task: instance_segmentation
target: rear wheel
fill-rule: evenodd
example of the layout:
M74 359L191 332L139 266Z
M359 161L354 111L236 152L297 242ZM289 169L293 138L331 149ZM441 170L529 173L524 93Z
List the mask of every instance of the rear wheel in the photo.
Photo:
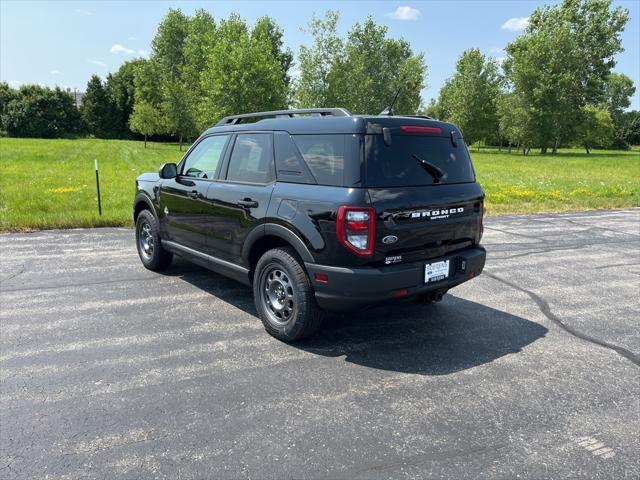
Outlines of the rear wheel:
M143 264L146 268L154 271L158 271L166 269L172 261L173 255L162 247L159 233L158 222L152 213L148 210L143 210L138 216L136 220L136 243L139 256Z
M255 306L268 333L275 337L284 341L295 341L312 335L318 330L321 324L323 315L315 300L314 292L308 277L294 251L288 248L277 248L268 251L261 257L256 266L253 285Z

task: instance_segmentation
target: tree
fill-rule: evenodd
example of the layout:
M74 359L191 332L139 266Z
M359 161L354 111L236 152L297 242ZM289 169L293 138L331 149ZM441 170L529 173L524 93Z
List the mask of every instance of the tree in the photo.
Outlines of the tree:
M561 142L573 138L583 112L583 107L588 104L597 104L604 100L605 82L615 64L614 55L622 50L620 36L628 19L628 11L620 7L611 8L611 0L564 0L558 5L541 7L535 10L530 17L528 26L524 33L506 47L507 57L503 65L511 86L535 125L541 147L546 151L546 146L553 145L554 155Z
M8 83L4 82L0 82L0 132L6 129L4 122L4 118L7 112L9 103L13 100L19 99L18 91L10 87Z
M295 86L294 101L297 107L303 108L320 107L330 107L337 106L331 84L330 77L334 64L339 56L343 54L344 47L342 39L338 36L337 29L339 18L339 12L328 10L323 20L314 16L309 23L309 32L314 40L313 46L309 47L301 45L299 53L300 74Z
M144 135L144 147L146 150L147 142L147 137L155 134L162 133L164 129L161 113L153 106L149 103L145 102L139 102L135 104L133 112L130 118L130 129L135 132Z
M387 38L387 27L377 25L370 16L363 24L355 23L345 41L337 35L338 12L328 11L323 19L313 18L310 24L310 32L315 40L312 47L302 46L300 50L300 76L295 87L295 104L300 107L325 107L342 106L352 111L366 113L378 113L391 103L397 94L394 112L414 115L420 107L421 100L420 93L425 84L426 68L423 54L414 54L407 41Z
M184 87L183 91L187 98L187 108L191 117L190 121L195 122L195 131L199 132L211 125L198 122L198 114L201 100L205 95L201 82L201 75L206 66L212 49L216 42L217 26L213 17L206 10L199 9L190 20L188 34L184 42L184 54L185 62L181 76Z
M114 131L115 117L115 107L101 79L96 75L92 75L87 85L87 88L82 100L81 112L83 120L89 133L99 137L107 137L113 135Z
M449 121L459 126L468 144L494 136L498 130L497 100L500 93L500 78L497 64L494 60L485 58L479 49L471 49L464 52L457 62L456 72L446 83L445 87L441 91L438 103L443 120Z
M635 110L628 112L624 112L622 116L623 118L621 123L623 128L623 138L626 143L627 149L629 145L640 145L640 112Z
M611 74L607 76L605 84L605 99L612 117L615 118L623 113L623 111L631 105L631 98L634 94L636 90L632 79L621 73L612 72Z
M163 77L169 77L174 79L180 77L182 69L185 63L184 48L186 39L189 33L190 25L190 19L178 9L174 9L170 8L168 12L163 18L158 26L157 32L151 44L153 57L156 62L160 65L160 71Z
M337 101L337 105L344 106L352 111L373 114L380 112L396 98L393 111L399 114L416 114L420 106L421 100L420 92L425 86L426 68L423 55L413 53L408 42L402 39L398 40L386 37L388 29L375 23L369 16L363 24L356 23L349 32L345 47L345 56L337 58L332 71L334 95Z
M153 105L163 113L165 121L166 133L179 136L180 148L181 150L183 137L196 134L195 125L195 112L190 108L189 87L184 74L186 66L185 46L191 30L191 19L179 10L170 9L160 23L156 35L152 42L153 66L141 75L149 85L153 85L157 81L146 77L149 73L158 75L157 84L158 92L154 92L155 99L149 98Z
M221 21L218 30L216 42L212 49L205 68L201 76L201 84L204 96L200 103L199 120L200 124L209 125L224 116L241 112L283 109L287 104L287 88L285 84L280 59L273 55L272 44L262 36L252 36L245 21L233 14L229 19Z
M72 95L58 88L53 89L42 87L38 85L22 85L18 91L1 86L0 91L2 95L2 118L1 122L8 135L19 137L37 137L52 138L74 135L80 132L81 119Z
M150 59L140 64L139 68L134 71L134 83L135 91L134 95L135 103L144 102L149 103L158 109L162 101L162 90L161 83L160 64L152 56Z
M178 79L173 80L167 80L163 86L163 102L161 105L161 110L164 116L165 124L169 129L169 133L179 136L179 145L180 151L182 151L183 137L186 135L192 134L196 131L195 120L193 112L190 108L190 96L184 83Z
M513 144L522 149L524 155L528 154L530 148L538 142L537 133L535 130L534 119L530 112L526 107L522 98L515 93L512 92L500 95L497 102L497 109L499 120L499 129L500 135L508 140L510 149Z
M624 74L612 72L607 78L605 86L605 100L614 123L614 134L611 143L611 147L619 149L627 149L632 142L629 141L632 136L630 133L633 128L633 123L629 123L629 117L625 115L624 110L630 106L632 97L636 90L632 80Z
M603 106L585 105L582 110L582 120L577 127L577 138L588 154L590 153L590 148L597 147L603 147L609 145L613 134L614 124L607 106Z
M147 61L143 59L136 59L123 63L116 73L107 75L105 87L107 94L110 98L113 110L113 117L114 123L111 129L115 135L121 136L125 136L130 133L129 126L129 118L132 114L135 101L135 79L136 71Z
M427 105L423 105L419 111L419 115L424 115L436 119L443 119L446 117L442 109L442 106L439 101L435 98L431 98Z
M251 32L251 36L257 40L266 42L270 45L272 56L279 61L282 74L283 80L288 89L290 85L290 80L289 71L293 63L293 53L289 47L285 48L282 37L284 33L281 27L275 23L273 19L267 16L262 16L256 22Z

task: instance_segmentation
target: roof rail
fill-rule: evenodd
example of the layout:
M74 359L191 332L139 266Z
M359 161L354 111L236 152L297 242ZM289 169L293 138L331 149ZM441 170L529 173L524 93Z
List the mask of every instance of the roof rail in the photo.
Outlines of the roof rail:
M295 109L271 111L248 113L244 114L227 116L220 120L215 126L234 125L242 122L243 119L263 117L274 117L278 118L287 117L291 118L295 115L331 116L342 117L351 116L351 113L347 110L343 108L317 108L315 109Z

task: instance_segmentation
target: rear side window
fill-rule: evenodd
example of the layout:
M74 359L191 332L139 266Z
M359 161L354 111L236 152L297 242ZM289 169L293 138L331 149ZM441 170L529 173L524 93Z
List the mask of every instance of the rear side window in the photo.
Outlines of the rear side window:
M271 134L238 134L235 141L229 163L227 175L227 180L233 181L264 184L269 183L275 179L272 139Z
M345 158L345 135L294 135L293 138L295 143L316 180L319 185L342 186L345 184L344 174Z
M290 135L286 132L274 132L274 147L276 160L277 180L292 183L313 184L317 183L299 152Z
M386 145L381 135L365 135L366 183L368 187L384 187L415 186L472 182L475 181L474 174L468 152L463 142L459 141L457 147L453 145L451 138L426 135L397 135L392 137L391 145ZM434 179L432 167L424 166L425 161L444 173L438 184Z

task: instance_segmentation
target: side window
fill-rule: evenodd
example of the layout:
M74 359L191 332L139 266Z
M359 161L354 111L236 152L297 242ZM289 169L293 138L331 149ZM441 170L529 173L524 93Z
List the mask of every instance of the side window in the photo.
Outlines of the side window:
M229 138L229 135L219 135L207 137L199 142L186 159L183 169L183 176L192 177L207 179L214 179L217 167L221 160L225 145Z
M270 134L238 134L236 138L232 153L230 158L227 176L227 180L233 181L265 184L269 183L275 179L274 162L273 154L272 135Z
M316 184L315 180L289 134L285 132L274 132L274 142L276 161L276 168L278 181L293 183Z
M344 167L345 135L293 135L294 141L317 181L319 185L344 186Z

